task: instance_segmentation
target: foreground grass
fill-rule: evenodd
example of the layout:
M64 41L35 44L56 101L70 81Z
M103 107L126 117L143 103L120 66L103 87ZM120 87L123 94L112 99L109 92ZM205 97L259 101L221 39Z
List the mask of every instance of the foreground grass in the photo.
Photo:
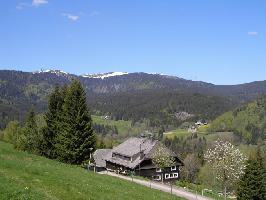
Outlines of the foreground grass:
M23 199L36 199L40 200L44 199L65 200L85 199L92 200L136 200L145 200L150 199L154 200L181 199L181 198L174 197L169 194L154 190L126 181L104 175L101 175L86 171L82 168L61 163L41 157L14 150L12 145L4 143L0 141L0 199L12 199L16 200Z

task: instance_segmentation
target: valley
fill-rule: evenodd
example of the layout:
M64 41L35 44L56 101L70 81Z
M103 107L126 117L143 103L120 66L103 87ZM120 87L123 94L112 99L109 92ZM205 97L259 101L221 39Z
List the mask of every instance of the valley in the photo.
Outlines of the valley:
M91 114L91 133L95 134L95 145L97 149L111 149L124 142L128 138L141 136L158 140L178 156L183 161L184 165L181 169L180 174L181 180L175 183L179 186L190 188L191 192L196 192L200 188L213 191L208 195L218 197L222 185L214 180L212 174L208 174L210 167L205 160L206 151L218 141L227 141L243 152L244 157L251 157L257 154L258 149L265 149L266 129L266 109L264 88L260 88L260 93L250 93L248 88L246 95L240 97L236 87L243 91L242 86L223 86L231 89L220 91L221 86L216 86L206 83L189 81L175 77L156 74L134 73L110 73L81 76L72 75L61 71L43 71L34 73L11 71L0 71L1 87L2 92L0 104L1 122L0 140L14 144L15 148L19 148L19 138L21 134L27 134L27 129L31 130L28 123L29 118L25 121L26 116L32 113L32 123L37 125L34 130L41 139L43 134L48 134L50 128L61 127L62 119L69 115L69 124L73 124L70 113L76 113L76 109L60 117L66 105L73 109L71 105L75 100L66 98L59 100L64 96L68 95L71 90L80 90L84 96L82 100L84 105L89 109L87 114ZM46 154L37 140L28 135L29 139L37 143L38 149L28 151L38 155L46 155L46 157L59 156L58 160L65 162L81 162L68 160L68 156L60 158L60 154ZM13 195L34 195L44 198L41 190L37 188L32 190L31 194L26 190L15 188L21 193ZM53 107L53 101L62 101L62 108ZM53 114L47 115L47 106ZM235 191L235 187L231 184L229 190ZM10 148L7 144L1 143L4 148ZM47 120L48 116L54 116L53 120ZM248 87L253 92L251 85L256 83L250 83ZM15 193L11 191L3 191L7 194ZM11 188L16 186L9 182ZM72 139L80 141L76 136ZM229 91L235 91L227 96ZM73 127L70 131L77 131ZM31 173L36 169L30 169ZM69 101L70 106L65 103ZM57 112L52 109L59 109ZM37 113L35 117L33 111ZM52 123L48 126L47 122Z
M181 122L175 118L175 113L184 111L196 116L193 120L202 119L213 119L221 114L234 108L243 103L253 100L266 93L266 82L263 81L231 86L222 86L196 81L187 80L173 76L162 75L158 74L136 73L107 73L102 76L99 73L97 76L93 75L81 76L66 73L59 70L43 70L35 73L7 70L0 70L0 88L1 92L0 103L0 118L1 120L0 127L5 127L7 122L11 120L15 120L23 121L27 110L32 107L37 112L41 113L46 109L48 96L56 85L62 86L69 83L73 79L78 79L84 85L92 114L101 116L110 115L112 119L119 120L130 120L134 122L142 122L149 120L152 127L157 124L177 127Z

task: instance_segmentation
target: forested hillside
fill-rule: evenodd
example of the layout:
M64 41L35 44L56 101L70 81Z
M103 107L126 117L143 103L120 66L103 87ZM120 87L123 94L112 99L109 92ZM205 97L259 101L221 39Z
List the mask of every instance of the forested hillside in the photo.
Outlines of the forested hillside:
M118 76L112 76L104 78L95 78L95 76L79 76L67 73L57 70L51 70L32 73L6 70L0 70L0 128L4 128L8 121L13 120L23 121L27 111L32 108L38 112L43 112L47 107L47 97L51 92L55 85L61 85L69 84L72 79L78 79L84 87L88 96L90 106L92 107L93 114L106 114L111 115L113 119L129 119L135 121L141 121L147 118L151 121L151 124L158 124L158 119L160 119L159 124L165 123L170 124L179 124L179 121L174 118L176 112L186 112L198 118L212 119L220 114L229 110L243 102L248 101L266 93L266 81L256 82L241 85L229 86L218 86L204 82L187 80L178 77L155 74L139 73L131 73Z
M251 103L241 106L234 110L226 113L222 115L216 119L212 122L210 127L210 131L231 131L238 135L245 141L248 143L256 144L261 141L266 139L266 96Z
M171 124L178 125L183 121L178 117L178 113L185 112L192 115L190 119L196 120L199 119L204 119L209 120L214 118L220 114L231 109L235 106L235 103L228 99L221 97L204 95L197 93L182 93L168 90L157 89L159 90L148 90L131 93L122 93L111 95L99 95L89 101L91 107L93 112L103 115L111 114L114 120L131 120L136 121L148 119L151 126L157 126Z

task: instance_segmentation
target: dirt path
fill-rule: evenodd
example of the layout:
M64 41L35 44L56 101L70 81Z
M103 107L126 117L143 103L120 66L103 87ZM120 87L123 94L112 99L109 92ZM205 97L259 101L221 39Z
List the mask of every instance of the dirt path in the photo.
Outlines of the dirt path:
M177 196L185 198L189 200L211 200L210 198L204 197L203 196L194 194L195 193L188 192L180 188L173 186L172 189L172 194L176 195ZM141 185L155 189L163 191L169 193L171 193L171 187L167 185L155 182L145 181L147 180L142 180L134 178L133 181L134 182ZM103 174L120 178L125 180L132 181L132 178L116 174L117 173L107 172L101 172L101 174Z

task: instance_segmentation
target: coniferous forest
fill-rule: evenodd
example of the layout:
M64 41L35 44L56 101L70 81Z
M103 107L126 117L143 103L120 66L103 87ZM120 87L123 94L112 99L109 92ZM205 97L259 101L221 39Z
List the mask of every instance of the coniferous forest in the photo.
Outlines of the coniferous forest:
M89 109L86 102L86 94L80 82L76 80L73 80L70 85L61 87L56 86L53 92L49 95L48 108L44 115L45 123L42 127L37 125L37 118L35 113L32 109L28 113L24 126L22 128L15 122L9 125L10 127L4 136L6 140L14 144L15 148L36 154L44 156L51 159L56 159L63 162L73 164L81 164L89 159L92 152L95 151L96 145L96 137L92 125L92 121Z

